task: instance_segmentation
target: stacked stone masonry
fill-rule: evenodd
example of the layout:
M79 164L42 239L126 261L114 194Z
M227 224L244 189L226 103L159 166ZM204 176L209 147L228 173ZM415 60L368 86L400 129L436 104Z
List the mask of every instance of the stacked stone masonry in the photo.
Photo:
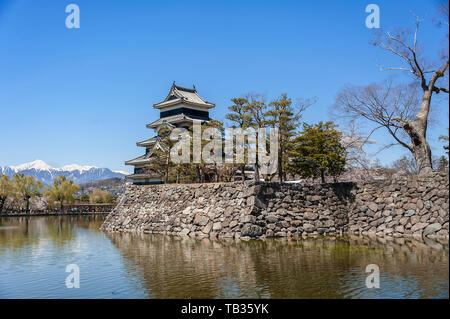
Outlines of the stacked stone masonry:
M309 185L286 183L241 182L211 184L128 186L118 205L106 219L102 227L106 230L121 231L135 231L197 237L242 238L291 237L348 233L356 234L399 237L408 236L438 238L448 238L449 230L449 178L447 174L434 174L425 176L419 176L389 181L374 181L359 183L342 183Z

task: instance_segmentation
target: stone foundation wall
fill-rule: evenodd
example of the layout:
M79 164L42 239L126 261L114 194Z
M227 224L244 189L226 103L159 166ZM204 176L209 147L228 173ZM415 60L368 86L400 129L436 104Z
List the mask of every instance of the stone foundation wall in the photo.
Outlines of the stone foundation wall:
M244 182L211 184L128 186L118 205L105 221L101 229L117 231L135 231L197 237L246 238L291 237L321 234L357 233L396 237L407 236L448 237L449 195L448 191L449 181L448 175L434 173L428 176L388 181L377 181L362 183L343 183L316 185Z
M435 237L448 237L449 231L449 176L445 174L436 174L432 175L392 181L381 181L361 184L355 191L355 200L349 212L349 232L360 232L369 234L398 236L403 235L409 235Z

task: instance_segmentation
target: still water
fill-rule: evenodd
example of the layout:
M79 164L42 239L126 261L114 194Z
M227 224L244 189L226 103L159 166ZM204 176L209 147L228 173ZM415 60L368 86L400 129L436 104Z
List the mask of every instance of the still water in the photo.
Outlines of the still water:
M85 216L31 217L0 218L0 298L449 298L449 257L448 242L406 240L400 239L388 241L356 237L321 238L293 241L237 241L199 240L159 235L101 232L99 228L104 218L100 215ZM366 276L365 269L368 264L377 264L380 270L380 289L368 289L365 284ZM77 264L80 270L80 288L67 288L65 282L68 275L65 271L68 264Z

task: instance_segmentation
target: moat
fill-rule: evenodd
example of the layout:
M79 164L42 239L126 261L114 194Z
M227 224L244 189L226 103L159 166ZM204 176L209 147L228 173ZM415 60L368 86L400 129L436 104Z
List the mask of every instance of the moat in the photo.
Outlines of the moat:
M14 217L0 218L0 298L449 298L449 256L448 241L427 240L423 241L403 238L389 239L350 236L321 237L295 240L252 240L248 241L197 239L174 236L99 231L105 215L84 216ZM367 289L365 282L368 275L365 270L368 264L377 264L380 270L380 288ZM80 270L80 288L66 288L65 281L68 275L65 271L68 264L77 264Z

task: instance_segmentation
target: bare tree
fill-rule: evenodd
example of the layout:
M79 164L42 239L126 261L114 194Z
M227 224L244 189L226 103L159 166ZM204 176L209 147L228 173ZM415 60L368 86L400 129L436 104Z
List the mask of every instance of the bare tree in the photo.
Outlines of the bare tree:
M365 144L376 144L377 142L367 137L361 132L359 130L355 122L351 120L348 124L348 128L343 130L343 134L341 142L347 152L346 163L348 167L359 167L365 170L368 170L370 165L370 161L364 148Z
M415 79L412 85L393 85L392 80L384 85L372 85L365 87L345 87L338 96L336 103L336 107L347 112L353 118L364 118L377 124L376 129L383 127L387 129L390 135L394 137L396 142L409 150L416 159L418 173L429 173L432 169L431 150L426 138L432 96L441 92L448 93L448 88L438 84L439 80L445 77L449 67L448 55L444 51L438 62L430 63L425 60L417 42L417 38L420 22L417 18L415 31L411 33L407 31L398 31L394 33L387 32L379 35L374 42L375 45L399 57L403 62L403 66L384 68L382 70L399 70L408 72ZM421 97L419 102L415 93L415 87L420 93ZM402 138L402 132L406 133L409 141ZM448 21L448 2L446 2L447 12ZM446 42L448 47L448 35Z
M397 171L405 174L412 175L417 173L417 166L415 161L413 157L409 154L404 156L397 160L392 163L392 168Z
M366 138L360 139L358 143L361 148L369 141L372 134L378 129L383 128L394 138L395 142L384 146L383 149L394 145L399 144L411 151L412 148L408 144L407 135L401 124L399 124L399 120L405 121L412 120L416 112L419 101L416 88L411 85L397 85L392 81L388 81L382 85L373 84L368 86L362 87L347 85L343 88L336 98L335 107L342 117L347 117L351 123L361 119L370 121L376 124Z

